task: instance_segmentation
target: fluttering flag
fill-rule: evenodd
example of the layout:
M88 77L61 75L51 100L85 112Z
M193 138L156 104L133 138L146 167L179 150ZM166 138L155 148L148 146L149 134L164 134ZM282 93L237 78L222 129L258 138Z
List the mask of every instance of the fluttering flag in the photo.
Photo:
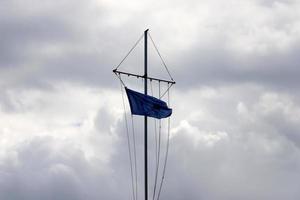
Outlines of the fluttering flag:
M168 108L167 104L163 101L154 97L147 95L131 90L126 87L125 88L130 105L131 113L134 115L141 115L156 118L158 119L165 118L169 117L172 113L172 109Z

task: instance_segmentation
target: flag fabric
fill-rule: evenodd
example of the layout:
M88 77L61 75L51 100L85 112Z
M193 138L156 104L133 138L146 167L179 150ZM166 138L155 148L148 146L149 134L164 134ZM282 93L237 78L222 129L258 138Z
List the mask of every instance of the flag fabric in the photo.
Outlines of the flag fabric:
M168 108L167 104L163 101L154 97L147 95L131 90L126 87L125 88L130 105L131 113L134 115L141 115L160 119L169 117L172 113L172 109Z

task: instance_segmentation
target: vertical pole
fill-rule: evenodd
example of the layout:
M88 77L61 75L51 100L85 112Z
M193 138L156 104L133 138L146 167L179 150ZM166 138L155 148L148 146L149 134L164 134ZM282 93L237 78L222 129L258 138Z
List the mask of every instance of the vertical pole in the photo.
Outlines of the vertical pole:
M144 158L145 176L145 200L148 200L148 161L147 144L147 116L144 116ZM147 70L147 37L148 29L144 31L144 94L147 95L147 75L148 77Z

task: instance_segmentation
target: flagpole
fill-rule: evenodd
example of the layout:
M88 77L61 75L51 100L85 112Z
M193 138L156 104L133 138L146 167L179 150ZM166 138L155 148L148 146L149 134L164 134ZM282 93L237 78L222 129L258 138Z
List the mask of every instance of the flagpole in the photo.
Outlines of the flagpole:
M148 200L148 160L147 143L147 116L144 116L144 158L145 176L145 200ZM148 29L144 31L144 94L147 95L147 80L148 76L147 69L147 38L148 30L150 29Z
M148 78L150 81L154 81L165 82L169 84L167 85L172 84L168 88L166 92L168 91L171 86L176 83L172 78L170 75L171 79L172 80L158 79L160 78L150 77L148 76L147 63L147 41L148 33L149 29L148 29L144 31L144 75L130 73L118 70L119 67L126 58L135 47L137 43L135 45L129 52L121 62L114 70L113 68L113 73L115 73L120 80L121 84L126 88L125 84L122 80L121 75L134 76L132 77L143 78L144 80L144 94L147 95L147 84ZM144 118L144 177L145 191L144 189L145 195L145 200L148 200L148 155L147 128L147 116L145 113ZM139 38L138 43L140 40Z

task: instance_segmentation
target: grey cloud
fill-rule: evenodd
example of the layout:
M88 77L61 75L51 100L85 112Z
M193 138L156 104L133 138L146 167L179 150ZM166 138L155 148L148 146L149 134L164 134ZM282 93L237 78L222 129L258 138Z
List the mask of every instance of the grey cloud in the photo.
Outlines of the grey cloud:
M201 99L201 105L206 107L211 113L205 117L213 116L216 120L194 117L193 120L189 118L191 107L185 107L187 114L181 113L187 117L174 119L179 123L172 123L176 131L172 135L166 178L162 193L162 198L171 199L234 199L280 199L284 198L293 200L299 196L298 186L299 148L283 137L287 131L281 132L284 127L280 121L284 118L290 126L291 121L289 116L294 116L299 106L290 97L282 98L279 94L273 95L269 98L256 98L252 101L244 101L246 108L242 116L238 115L234 109L238 100L231 95L236 93L236 97L243 93L230 87L218 92L216 96L196 98L189 98L189 94L175 104L191 105ZM95 150L96 155L105 153L108 148L114 149L106 161L95 157L88 159L80 146L76 140L68 139L57 139L50 136L42 137L28 138L21 144L17 144L12 154L7 153L7 160L1 159L0 165L2 181L0 194L2 198L9 199L96 199L117 199L130 197L130 175L124 117L118 120L114 118L107 106L99 109L94 121L96 130L84 134L89 141L89 148ZM142 117L135 117L139 173L140 196L142 195L143 175L143 150ZM153 120L149 120L149 127L150 157L154 159L153 130ZM150 187L152 192L153 176L153 159L150 163ZM116 139L112 144L105 137L112 137ZM189 124L185 127L179 122L185 121ZM162 132L163 142L165 141L166 132ZM265 93L261 88L257 93ZM175 105L180 112L180 105ZM200 93L204 91L196 91L193 93ZM249 120L254 117L254 121Z
M78 82L94 86L101 86L112 87L112 80L111 70L121 58L123 54L131 45L128 38L134 40L132 33L129 29L139 29L133 22L140 22L131 15L132 22L126 21L122 24L114 27L109 24L111 16L103 3L102 9L93 2L86 5L79 1L74 2L64 1L57 5L47 2L44 6L38 3L32 10L20 9L13 18L10 13L5 12L8 17L2 20L1 32L3 36L1 67L10 66L21 66L17 71L10 74L11 77L18 73L23 75L14 85L49 85L53 82L65 80ZM206 85L237 84L250 82L277 88L297 88L298 82L297 76L298 72L297 64L299 60L297 54L299 49L297 41L285 52L271 51L265 55L258 54L242 56L231 50L227 43L233 41L235 37L250 37L252 31L255 37L259 37L257 27L253 27L249 19L236 19L240 15L222 15L224 24L217 23L218 19L214 19L209 18L207 24L203 24L204 28L200 24L196 24L195 31L199 30L199 37L200 41L185 50L178 49L177 53L168 59L170 67L179 83L178 87L188 88L191 84ZM282 13L281 18L276 16L275 8L270 9L270 24L262 23L263 28L268 30L275 28L273 32L286 33L288 39L293 39L298 19L297 15L288 16ZM157 28L157 20L151 20L153 10L149 10L148 21L152 21L155 31ZM57 48L60 53L48 52L47 48ZM287 4L287 9L291 9L296 3ZM63 11L71 11L73 8L76 12L72 15ZM213 37L206 35L211 30ZM176 47L176 42L167 44ZM205 41L205 37L209 38L203 45L201 41ZM226 20L234 20L226 25ZM284 18L279 24L276 20ZM292 20L289 26L284 25ZM201 2L196 5L201 8ZM162 33L165 38L167 33ZM200 33L202 29L205 34ZM40 8L43 12L38 12ZM259 19L254 18L254 22Z
M297 173L297 169L298 161L292 161L293 157L289 157L286 161L278 160L270 161L270 156L266 161L266 157L260 152L256 154L249 150L244 150L243 145L236 145L234 141L229 140L228 142L217 144L214 148L208 149L198 146L193 148L193 144L189 143L181 148L177 146L173 146L173 155L182 158L180 163L171 157L169 164L170 176L179 172L176 177L170 177L167 181L166 187L174 187L171 191L178 191L169 195L175 199L181 199L184 195L189 199L199 198L202 199L238 199L242 198L249 199L282 199L280 198L294 199L296 191L297 178L293 174ZM287 163L291 162L287 170L282 167L282 162ZM252 143L249 148L257 148L256 144ZM178 145L182 144L182 140L175 143ZM189 185L182 186L182 181ZM293 153L296 157L299 154L295 152ZM181 193L182 190L188 193ZM244 145L250 144L246 142Z
M18 147L16 152L17 156L17 164L10 166L7 164L1 164L1 182L0 197L4 199L29 199L33 200L38 199L98 199L116 199L121 198L115 192L116 185L114 185L116 181L114 176L109 172L104 174L87 160L83 152L74 145L66 142L54 139L50 137L36 138L31 141ZM60 148L56 148L59 144Z
M62 152L56 151L52 148L54 140L49 137L47 138L36 139L21 147L17 152L18 156L16 166L9 168L5 171L6 177L4 177L1 187L1 198L6 199L41 199L39 198L48 199L81 199L83 194L80 184L78 181L78 170L82 170L83 173L88 169L87 164L81 152L75 150L72 155L67 155Z
M184 127L177 131L171 142L171 148L165 190L163 197L175 199L241 199L282 199L280 198L295 199L297 195L297 185L299 161L299 149L295 146L291 145L291 141L285 140L283 136L289 130L282 130L282 123L280 122L269 124L268 118L259 118L251 124L250 119L245 119L228 118L221 121L230 124L231 128L223 127L221 122L216 126L225 131L228 135L211 146L207 146L206 140L209 136L202 127L205 127L203 121L199 120L195 125L199 129ZM259 114L260 110L256 110L254 114ZM204 134L203 138L200 137Z
M213 86L221 86L225 84L235 85L236 84L245 84L250 83L276 89L282 90L297 89L299 84L298 74L300 73L296 63L299 63L299 58L297 55L299 51L299 47L296 47L290 50L286 53L272 53L266 56L260 55L251 56L251 55L241 58L237 55L235 55L224 49L223 44L212 44L212 47L191 49L190 51L184 52L182 61L174 62L176 74L175 75L178 79L179 84L186 88L193 84Z
M16 2L12 1L5 11L1 12L1 27L0 31L1 37L1 68L18 67L21 63L23 67L31 62L30 61L40 50L44 45L51 44L56 44L60 42L69 42L75 39L76 37L74 30L74 26L67 21L63 15L56 16L55 13L50 13L38 3L38 8L29 12L21 8L22 5L18 5ZM42 13L35 14L38 10ZM45 12L41 11L45 10Z
M113 64L106 64L105 57L106 52L99 54L99 50L105 49L104 39L102 34L103 41L98 41L101 35L95 37L96 33L90 33L94 26L91 20L94 17L101 16L101 9L98 9L99 14L87 4L80 1L64 1L60 4L56 4L48 2L42 4L32 1L36 4L31 9L21 8L22 4L19 2L6 3L8 8L2 14L1 27L0 31L1 35L1 50L0 66L2 73L3 80L1 85L5 87L30 87L51 86L52 81L72 80L81 82L92 83L107 83L107 74ZM82 78L83 73L87 74L90 78ZM102 68L103 65L108 67Z

